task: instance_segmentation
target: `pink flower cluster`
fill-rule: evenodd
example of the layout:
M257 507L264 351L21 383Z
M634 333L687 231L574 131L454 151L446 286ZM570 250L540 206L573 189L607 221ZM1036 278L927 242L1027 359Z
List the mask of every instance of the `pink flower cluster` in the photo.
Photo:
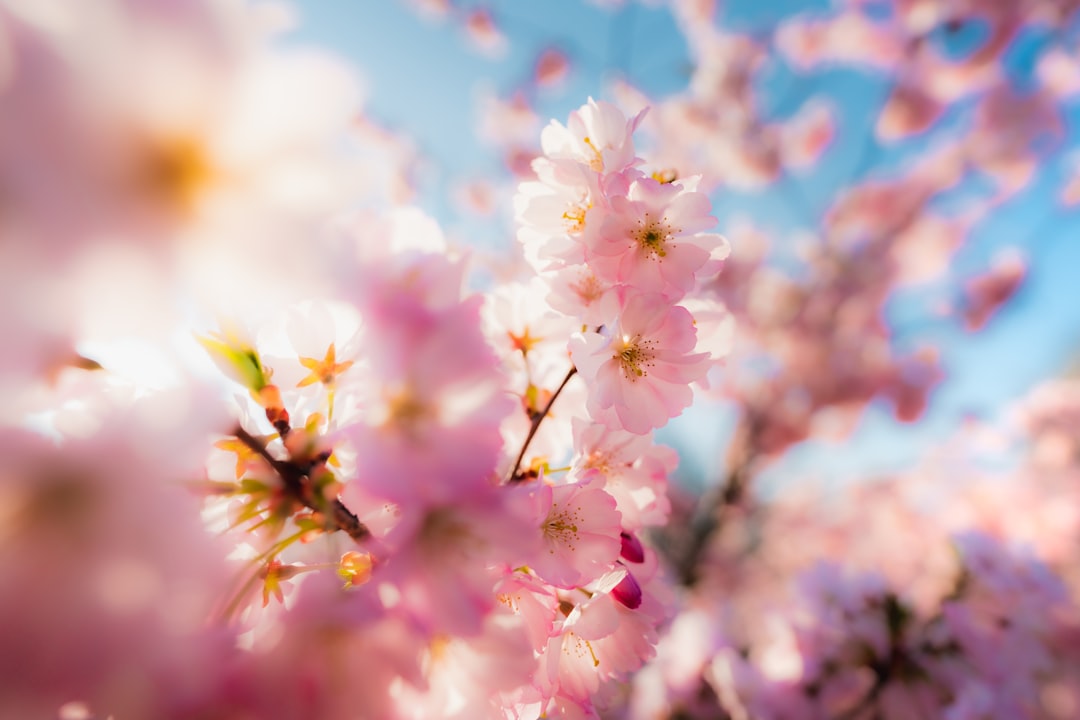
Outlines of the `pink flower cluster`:
M571 116L567 127L554 122L541 134L545 156L533 162L538 181L522 183L516 203L528 256L550 288L552 306L581 322L582 329L570 342L571 357L588 385L587 407L592 416L609 427L642 435L663 425L692 403L691 383L704 379L713 357L698 350L694 316L680 302L716 274L729 249L723 237L705 232L715 224L707 197L697 190L697 178L681 180L662 172L645 175L634 152L632 133L642 115L627 120L618 109L607 103L592 101Z
M669 578L645 534L668 521L667 481L677 462L674 451L654 444L650 433L687 407L722 343L700 351L695 324L724 323L722 308L705 303L698 322L689 309L695 290L718 269L727 244L710 233L709 202L692 183L653 178L638 169L628 120L613 106L591 102L571 116L569 129L553 124L543 136L548 155L535 163L543 182L522 188L523 237L532 234L542 273L483 295L465 292L466 263L448 247L437 226L419 211L362 212L336 220L325 243L338 264L326 274L333 297L303 301L256 324L241 318L200 340L220 370L244 390L234 401L238 422L210 449L202 479L189 463L216 422L191 424L174 470L206 498L201 511L160 492L163 472L144 470L136 433L118 429L86 444L66 440L60 452L18 440L4 476L4 504L13 508L15 539L56 550L0 556L0 564L29 589L63 571L78 593L45 602L43 592L20 592L4 599L11 625L0 711L39 716L122 711L135 716L414 717L593 717L615 683L625 681L649 659L674 602ZM54 665L50 692L46 665L10 663L36 644L71 661ZM191 543L182 563L170 543L205 525L222 537ZM50 629L63 615L89 629L61 637ZM171 671L167 654L199 666L189 677ZM116 424L109 414L92 413L83 425ZM148 514L125 521L132 502L144 504ZM103 651L96 664L85 657L89 641ZM152 479L137 492L123 489L142 475ZM28 623L26 601L42 607ZM176 511L169 524L159 519L165 507ZM233 565L234 583L224 582L225 565ZM540 227L561 229L540 238Z
M1072 380L1044 386L1018 414L1009 481L988 483L966 456L991 452L994 433L974 427L902 482L863 483L838 498L803 484L767 495L754 486L769 464L805 438L845 435L875 398L892 399L899 419L915 420L942 374L932 349L898 357L882 310L894 286L942 276L964 233L1035 174L1043 141L1061 139L1058 101L1077 95L1075 56L1058 48L1042 54L1029 95L1011 88L998 65L1013 39L1032 23L1063 22L1077 2L849 3L828 17L785 19L774 42L796 72L839 61L897 74L875 132L893 142L935 126L957 100L971 100L972 132L960 142L928 149L894 177L859 178L830 201L795 273L769 261L765 231L737 224L739 256L729 261L706 191L720 182L747 189L809 167L835 138L830 106L811 100L785 120L766 119L756 96L767 43L718 29L709 0L671 1L696 62L690 89L636 115L593 100L538 133L528 91L490 103L488 135L522 181L514 198L522 262L487 269L491 287L473 280L471 263L421 211L396 205L410 195L409 150L359 112L350 72L328 57L270 41L290 19L276 7L225 0L0 1L0 428L0 718L98 718L704 718L846 720L1073 718L1080 716L1080 440L1080 388ZM726 460L709 461L713 489L692 501L669 484L680 458L653 437L704 390L729 400L738 417ZM1023 256L1010 254L961 288L959 310L971 331L991 322L1029 275ZM412 0L425 14L450 18L485 55L503 53L508 39L492 11L441 0ZM930 35L971 19L986 23L989 39L966 59L945 56ZM947 216L942 200L975 170L991 177L994 196ZM553 89L569 73L572 52L548 48L526 85ZM468 195L474 211L491 212L498 188L478 181ZM157 382L139 383L121 371L124 350L133 352ZM655 168L637 155L635 131L656 131ZM734 315L741 329L740 357L728 363ZM199 380L210 358L231 384Z
M692 402L691 382L702 379L714 356L698 351L694 316L682 304L727 252L723 238L701 232L712 224L707 199L687 183L662 182L639 171L631 136L634 125L612 106L592 102L571 116L570 130L553 124L543 137L548 153L535 168L551 181L522 187L523 236L537 238L545 269L538 277L482 295L464 293L465 262L451 253L436 226L416 211L356 215L338 223L335 242L355 281L335 302L308 304L284 319L284 328L212 336L203 342L221 366L250 391L241 425L210 459L211 516L225 515L238 542L237 556L249 558L248 581L227 601L227 611L248 632L253 651L237 656L229 682L235 707L252 712L294 707L326 717L391 717L592 716L612 681L626 680L650 657L674 598L656 552L644 542L644 532L668 521L667 479L677 463L673 451L653 444L650 433ZM600 290L596 298L573 292L572 274L588 275ZM305 681L298 684L274 680L293 663ZM332 668L326 633L336 635L343 651ZM345 703L339 677L353 682L354 704ZM539 239L539 227L562 229ZM275 334L287 342L271 351Z
M933 612L918 611L901 590L891 588L887 580L876 572L850 573L832 564L820 562L797 577L794 603L788 616L772 615L771 631L749 655L738 652L733 641L718 641L705 675L727 712L759 718L881 717L898 720L917 717L966 718L1056 717L1070 702L1048 690L1063 679L1062 672L1075 662L1075 642L1054 636L1074 632L1066 588L1050 569L1026 552L979 533L966 533L953 538L959 561L951 590L935 604Z

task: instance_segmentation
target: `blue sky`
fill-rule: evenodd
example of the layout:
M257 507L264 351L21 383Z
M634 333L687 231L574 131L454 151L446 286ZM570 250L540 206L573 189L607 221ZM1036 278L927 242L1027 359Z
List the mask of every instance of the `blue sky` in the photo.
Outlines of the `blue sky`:
M680 90L689 78L690 59L684 42L666 9L631 2L614 12L580 0L486 3L511 41L506 56L494 61L471 48L461 32L450 25L420 18L402 3L388 0L304 0L297 4L300 24L286 41L325 46L353 61L368 86L367 111L380 122L413 136L426 162L419 202L451 230L490 242L510 239L509 229L489 219L484 226L454 210L446 192L455 178L487 177L502 170L498 156L475 135L475 100L485 88L504 95L528 78L538 52L552 46L568 54L574 64L569 80L557 91L541 93L534 99L541 116L562 119L589 96L605 97L605 82L623 76L651 94L662 95ZM786 463L807 464L840 475L884 471L908 463L922 448L943 437L966 416L991 417L1039 380L1066 370L1080 345L1080 217L1056 205L1063 164L1052 155L1034 184L980 225L956 256L947 282L897 294L887 306L887 316L896 329L896 344L906 350L928 342L940 347L948 379L933 396L928 414L918 425L904 426L892 421L888 407L871 407L851 444L858 452L836 453L834 448L814 444L791 454ZM823 92L839 108L840 138L811 173L785 180L759 195L725 194L714 198L719 218L744 215L781 237L797 229L811 229L838 187L857 178L862 168L901 163L912 150L871 148L870 163L862 153L887 86L883 78L842 68L800 77L779 63L763 79L766 110L780 116L793 112L806 97ZM1029 276L1016 298L980 334L965 334L956 321L935 319L927 309L956 293L956 281L984 268L995 251L1008 246L1019 246L1030 263ZM722 21L737 31L758 32L793 12L819 10L829 4L815 0L727 0ZM713 408L700 408L677 429L697 428L698 442L687 448L691 466L707 463L726 422ZM1008 71L1022 83L1030 78L1032 61L1046 40L1045 34L1028 33L1007 56ZM980 37L978 26L951 40L959 53ZM1069 106L1068 147L1076 147L1077 106ZM791 202L796 191L805 199ZM731 237L736 254L739 238Z

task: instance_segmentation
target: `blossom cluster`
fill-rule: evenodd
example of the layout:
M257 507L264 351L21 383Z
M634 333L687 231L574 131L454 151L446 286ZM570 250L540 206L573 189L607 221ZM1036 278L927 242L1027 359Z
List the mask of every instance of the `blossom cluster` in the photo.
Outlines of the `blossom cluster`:
M996 2L849 2L829 17L785 20L774 41L795 72L845 62L883 72L902 63L874 132L893 143L931 128L961 99L975 106L972 132L959 143L920 151L896 176L862 179L830 200L795 273L769 261L769 237L754 225L733 226L738 252L731 259L708 196L720 181L743 191L809 168L836 138L838 120L828 104L810 101L784 121L765 116L757 97L766 41L719 30L713 2L671 0L696 62L689 90L634 113L594 99L539 132L526 93L490 102L486 135L507 149L519 243L509 272L455 246L428 215L410 206L410 148L363 113L359 83L338 59L275 39L292 21L281 5L227 0L0 0L0 579L0 718L105 718L652 718L1066 720L1080 716L1080 466L1075 429L1080 392L1072 380L1044 387L1020 412L1020 464L1010 482L992 483L948 454L905 478L848 489L843 500L800 484L767 497L754 485L775 460L806 437L847 434L874 399L889 398L903 421L918 418L942 372L932 349L899 356L882 310L893 288L942 275L963 233L1032 178L1043 137L1058 130L1058 101L1077 96L1076 58L1057 47L1040 57L1030 102L1021 102L998 65L1028 24L1063 22L1076 3ZM704 393L731 401L738 417L727 457L708 469L713 489L692 499L671 482L680 457L654 435ZM1006 252L990 271L966 281L955 309L972 332L990 323L1029 276L1022 255ZM508 47L495 10L443 0L411 0L426 15L458 22L476 48L493 57ZM931 35L972 18L991 29L986 46L962 59L939 51ZM992 193L959 215L943 215L941 200L975 170L991 178ZM572 70L571 52L550 47L536 61L533 86L555 88ZM477 184L464 200L491 212L495 185ZM626 108L649 104L626 84L614 90ZM635 132L656 141L640 158Z
M957 556L956 585L933 605L934 613L918 610L904 591L891 587L885 577L872 571L846 574L835 565L821 562L798 576L796 612L787 617L772 617L771 633L761 639L750 659L721 644L705 673L725 703L755 717L796 717L817 718L877 716L889 718L930 717L959 718L1038 717L1042 707L1053 717L1070 705L1064 698L1045 697L1047 688L1061 681L1073 654L1056 643L1054 634L1069 626L1067 590L1047 567L1021 549L1008 547L981 533L965 533L952 538Z
M254 568L226 609L247 626L259 656L319 658L324 640L303 618L322 617L358 648L342 672L365 681L363 714L382 717L592 716L611 681L624 681L650 657L673 600L670 582L643 533L667 522L667 480L677 461L672 451L654 444L650 434L691 403L693 382L703 380L720 342L699 349L694 317L686 306L699 275L715 272L727 248L722 238L701 232L712 224L708 200L688 184L662 182L639 171L631 140L635 123L610 104L591 102L545 133L546 156L535 163L541 182L521 187L523 240L537 243L538 277L497 287L488 297L463 291L465 270L432 222L416 211L348 216L336 225L336 242L353 249L355 284L335 302L299 306L283 325L285 352L271 351L273 331L212 335L203 342L226 371L249 389L248 415L212 460L213 512L254 533L243 541ZM338 716L339 689L317 671L321 714ZM264 607L244 610L260 584ZM376 652L386 665L378 674L367 670ZM295 698L278 697L274 705L299 704ZM338 561L326 563L327 542ZM330 579L296 578L313 572Z
M547 156L536 161L537 184L522 189L523 235L541 270L483 293L470 292L467 262L418 209L388 208L361 183L365 137L352 135L357 155L339 152L356 89L335 62L268 46L274 19L231 3L144 3L115 0L93 10L48 2L36 10L3 6L2 28L17 61L4 89L0 139L5 205L2 271L17 311L1 320L6 336L26 350L3 358L18 423L56 436L21 429L6 440L0 500L5 526L0 568L5 577L0 715L18 717L587 717L613 682L625 680L651 656L673 600L670 582L644 533L668 520L667 482L677 457L650 435L687 406L724 344L701 342L692 311L695 291L719 269L726 247L694 182L645 175L633 147L634 126L615 106L592 102L543 134ZM192 327L202 348L239 391L230 400L187 374L160 398L109 372L114 356L85 350L133 339L145 325ZM95 302L107 262L147 277L111 290L110 307ZM146 351L177 360L167 333L137 337ZM285 112L294 81L313 99L302 114ZM713 304L700 314L699 329L723 313ZM86 32L85 44L71 43L70 28ZM63 283L60 302L44 302Z
M588 385L587 407L593 418L610 428L643 435L663 425L692 402L691 383L703 381L715 356L698 346L694 315L682 301L693 303L703 284L715 277L729 249L724 237L706 231L715 225L707 196L697 190L698 178L679 179L673 169L644 174L630 138L642 115L627 120L614 105L592 102L571 115L568 128L554 122L542 132L544 155L533 162L537 181L522 183L515 203L527 255L549 288L551 305L580 323L581 329L570 341L571 357ZM723 323L722 308L703 303L698 317L709 320L705 334L724 331L713 326Z

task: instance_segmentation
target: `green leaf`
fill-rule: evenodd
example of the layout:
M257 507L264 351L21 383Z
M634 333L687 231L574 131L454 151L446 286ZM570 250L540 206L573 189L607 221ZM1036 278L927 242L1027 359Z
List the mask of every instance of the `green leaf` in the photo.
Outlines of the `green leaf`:
M260 392L269 382L269 373L263 364L256 350L240 340L224 337L197 337L197 339L224 372L253 392Z

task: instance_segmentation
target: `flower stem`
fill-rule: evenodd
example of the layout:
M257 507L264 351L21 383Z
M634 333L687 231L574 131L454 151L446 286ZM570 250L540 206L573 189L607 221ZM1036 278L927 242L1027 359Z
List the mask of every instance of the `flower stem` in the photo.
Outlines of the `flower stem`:
M234 435L250 449L264 459L281 478L289 494L296 500L305 506L320 513L329 514L337 528L344 531L354 540L358 542L365 540L370 536L370 531L359 520L340 500L335 498L330 504L329 513L313 496L304 482L307 476L305 470L293 462L278 460L271 455L262 442L238 425L234 430Z
M532 419L529 431L519 452L508 479L508 483L522 482L526 478L524 473L519 472L520 467L529 446L543 420L547 417L555 401L577 371L576 366L572 366L541 411L535 415Z

